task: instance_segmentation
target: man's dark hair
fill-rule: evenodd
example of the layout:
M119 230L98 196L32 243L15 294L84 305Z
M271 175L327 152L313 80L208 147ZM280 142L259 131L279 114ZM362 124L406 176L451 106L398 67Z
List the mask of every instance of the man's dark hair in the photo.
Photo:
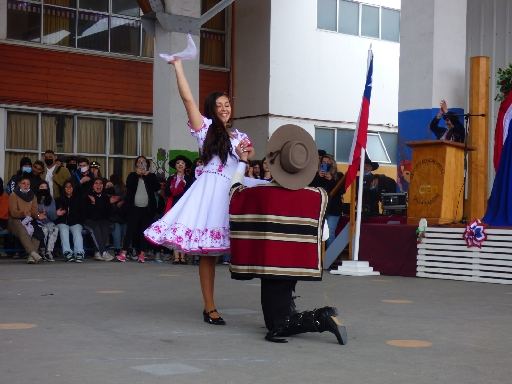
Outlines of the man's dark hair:
M54 155L55 155L55 152L52 150L47 150L43 153L47 154L50 153Z
M40 160L36 160L38 161L35 161L33 165L38 165L42 167L44 170L45 164Z

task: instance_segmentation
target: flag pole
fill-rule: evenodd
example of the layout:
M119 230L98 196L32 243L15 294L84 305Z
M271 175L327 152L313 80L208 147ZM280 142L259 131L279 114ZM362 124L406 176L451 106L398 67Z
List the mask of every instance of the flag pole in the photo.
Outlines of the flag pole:
M363 188L364 166L364 162L366 150L363 148L361 151L361 157L359 171L359 187L357 193L358 194L357 199L357 207L356 222L354 240L353 251L353 255L352 260L358 261L359 247L360 232L362 209L362 196Z

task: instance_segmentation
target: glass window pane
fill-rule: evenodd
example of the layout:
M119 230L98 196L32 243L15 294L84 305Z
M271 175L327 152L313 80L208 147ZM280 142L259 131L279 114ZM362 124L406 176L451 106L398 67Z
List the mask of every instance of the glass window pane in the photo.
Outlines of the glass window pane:
M16 174L19 169L20 171L20 162L23 157L27 157L31 159L32 163L39 159L38 155L37 153L15 152L11 152L7 151L5 155L5 161L4 176L5 174L4 183L5 188L11 177Z
M354 135L355 130L343 129L337 129L336 153L336 161L343 163L348 163Z
M11 149L15 149L38 150L38 118L37 114L14 113L10 112L8 114L6 148Z
M380 132L380 135L385 147L388 154L390 160L392 164L396 165L397 163L398 156L397 151L398 141L398 137L397 133Z
M113 52L133 55L135 56L139 56L140 26L140 21L138 20L121 18L111 16L111 40L110 51Z
M120 14L129 16L138 17L140 16L140 11L139 6L136 0L112 0L112 13L116 14Z
M79 8L89 10L101 12L108 12L109 10L109 1L107 0L79 0Z
M49 4L56 5L64 7L72 8L76 8L77 3L76 0L44 0L44 4Z
M379 38L379 8L377 7L362 5L361 30L361 35L370 37Z
M110 157L109 160L109 173L108 178L113 174L119 175L124 184L127 178L128 174L135 170L134 164L136 159L134 158L114 158Z
M43 25L43 43L46 44L75 47L75 23L76 11L48 6L44 8Z
M77 144L79 153L91 153L102 154L106 153L105 143L106 139L106 121L101 119L78 118L77 123Z
M340 0L339 3L339 13L338 28L338 32L348 34L359 36L359 5L358 3Z
M110 154L117 155L128 155L137 156L137 123L128 121L116 120L111 120L110 133Z
M203 24L201 28L210 29L221 31L225 31L226 26L225 17L225 9L218 13L209 20L204 24ZM219 0L202 0L201 5L202 14L203 14L210 9L215 5L221 1Z
M382 8L381 13L382 22L381 31L381 39L386 40L397 42L399 42L400 28L400 12L395 10L388 9Z
M334 148L335 130L331 129L326 129L317 128L315 131L315 141L319 150L325 150L329 154L334 154Z
M336 31L336 0L317 0L317 28L322 29Z
M148 158L152 157L152 123L142 123L141 126L141 155L142 155Z
M384 163L389 163L390 161L386 153L383 143L381 142L379 134L373 133L369 133L367 141L367 149L368 155L373 162Z
M154 37L147 34L143 27L142 32L142 56L144 57L148 57L153 58L154 56Z
M221 67L225 67L225 35L222 33L209 32L205 31L201 31L200 42L200 63L206 65Z
M36 42L40 42L41 26L41 5L15 1L13 0L8 0L7 7L7 38L11 39Z
M73 117L66 115L43 114L41 122L42 150L46 150L50 149L56 152L63 153L73 153Z
M77 41L77 47L82 48L103 51L108 51L108 40L109 36L108 29L109 17L106 15L83 12L79 12L78 20Z

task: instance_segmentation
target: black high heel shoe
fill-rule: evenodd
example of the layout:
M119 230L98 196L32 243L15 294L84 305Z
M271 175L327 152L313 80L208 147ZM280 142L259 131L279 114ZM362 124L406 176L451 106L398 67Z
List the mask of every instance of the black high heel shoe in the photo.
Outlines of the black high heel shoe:
M215 325L226 325L226 323L223 319L222 317L214 318L213 318L208 315L212 314L210 313L219 312L215 309L212 310L208 312L207 313L205 309L203 312L204 322Z

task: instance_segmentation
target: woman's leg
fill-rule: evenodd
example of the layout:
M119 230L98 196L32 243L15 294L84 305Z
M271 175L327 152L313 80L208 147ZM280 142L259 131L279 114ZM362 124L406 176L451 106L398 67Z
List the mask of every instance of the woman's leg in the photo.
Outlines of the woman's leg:
M102 234L101 236L101 230L97 222L89 219L86 219L84 225L85 228L90 232L96 248L100 255L104 252L105 248L106 247L101 245Z
M214 290L215 270L217 259L217 257L209 256L205 256L201 258L199 266L199 272L201 288L203 296L204 302L204 311L209 312L215 308L214 299ZM216 312L210 314L210 318L217 318L221 316Z
M145 238L144 234L144 230L146 230L153 222L153 218L148 214L150 213L146 212L142 214L140 222L141 224L139 228L138 227L139 232L138 236L140 237L140 248L142 252L146 252L150 250L151 248L151 243Z
M113 243L113 248L118 250L121 249L122 245L121 244L121 229L122 231L121 224L119 223L112 223L114 228L111 234L112 235Z
M43 257L47 250L48 235L49 237L50 228L47 224L43 224L41 228L41 229L43 233L43 241L40 242L40 250L43 254Z
M48 234L46 238L47 240L47 252L52 253L54 249L55 243L58 237L59 231L58 227L53 223L48 223L44 226L47 226L48 230Z
M84 254L83 241L82 228L83 230L82 225L78 224L76 224L69 227L65 226L68 228L72 235L75 255L79 253ZM69 247L69 235L67 235L68 239L68 249ZM60 226L59 229L60 231ZM61 235L62 237L62 232Z
M70 246L69 236L70 228L67 224L57 224L57 227L59 231L62 249L63 254L67 253L71 253L72 252ZM75 241L74 239L73 242Z
M138 210L136 206L129 212L128 216L126 234L123 241L123 245L122 250L126 252L129 249L130 245L132 239L135 234L135 231L138 223L140 219L140 210Z
M335 233L338 222L341 216L329 215L330 214L326 215L326 219L328 224L329 230L329 237L327 241L326 242L326 249L330 246L335 239Z

